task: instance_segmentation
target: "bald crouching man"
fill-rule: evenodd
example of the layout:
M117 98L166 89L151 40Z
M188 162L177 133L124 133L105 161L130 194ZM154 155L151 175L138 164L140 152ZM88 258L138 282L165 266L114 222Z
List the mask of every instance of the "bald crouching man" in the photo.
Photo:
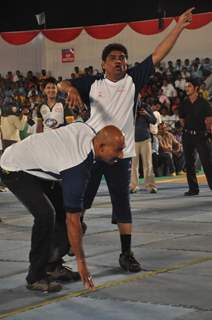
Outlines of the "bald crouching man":
M125 140L121 131L114 126L106 126L97 133L88 125L84 123L76 122L65 127L31 136L22 141L7 148L1 159L1 176L4 183L9 189L25 206L34 217L31 241L31 248L29 256L30 266L26 279L28 289L46 292L60 291L63 286L54 280L66 280L66 275L73 281L81 279L86 288L93 288L94 284L87 267L82 242L82 231L80 217L83 207L84 195L93 163L97 159L112 164L123 158L123 150L125 146ZM62 268L62 258L69 250L69 242L71 244L77 260L78 273ZM59 274L48 266L58 266L59 263L61 268ZM65 270L64 278L60 277Z

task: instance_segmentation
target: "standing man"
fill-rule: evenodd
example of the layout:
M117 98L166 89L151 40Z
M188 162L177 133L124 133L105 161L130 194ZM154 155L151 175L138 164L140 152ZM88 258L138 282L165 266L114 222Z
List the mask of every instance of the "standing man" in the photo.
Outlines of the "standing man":
M88 76L68 81L63 81L57 85L60 91L64 91L68 94L71 106L77 106L81 107L85 103L90 109L91 115L87 122L91 126L98 131L105 126L112 123L124 132L126 140L126 148L124 151L124 159L120 161L112 167L100 162L96 162L93 168L93 173L89 183L85 197L84 209L90 208L99 186L103 175L104 175L109 189L112 203L112 222L118 224L121 241L121 253L119 259L120 266L125 270L131 272L137 272L141 271L140 263L135 259L131 250L131 244L132 222L130 205L129 200L129 191L131 159L135 155L134 146L134 117L133 110L135 106L138 95L144 85L148 82L149 78L154 71L154 66L162 60L168 53L174 45L177 39L183 30L192 20L192 13L193 7L181 15L175 27L163 41L159 44L151 55L145 59L142 63L138 63L135 67L128 69L128 53L126 48L121 44L109 44L103 49L102 56L102 68L104 72L104 76Z
M210 122L212 115L212 110L210 105L207 100L203 99L198 96L199 85L199 81L196 79L190 79L186 84L185 90L186 90L187 97L180 107L179 112L180 119L183 126L183 134L182 139L185 158L186 171L189 190L183 194L186 196L193 196L199 194L199 187L196 175L195 164L196 156L196 151L198 152L208 184L212 191L212 151L211 132L209 132L207 127Z
M132 170L131 177L130 192L133 193L137 192L139 189L139 162L140 156L142 161L143 174L144 178L144 185L147 191L151 193L157 193L157 189L154 176L152 160L152 147L150 129L150 124L156 124L156 119L151 108L151 106L145 103L140 100L137 108L137 112L135 122L135 150L136 156L132 160Z
M77 264L79 273L69 271L72 281L79 280L79 274L85 286L91 289L94 285L92 279L88 271L82 244L82 229L80 219L80 215L83 208L83 201L86 188L94 158L105 161L110 165L123 158L123 150L125 146L125 140L121 131L113 126L104 127L96 134L94 130L86 124L77 122L64 127L39 134L31 135L24 140L7 148L1 158L1 176L4 183L9 189L26 207L34 217L34 224L32 230L30 257L30 267L26 278L28 289L46 292L61 291L61 285L53 281L60 279L54 277L54 273L48 272L47 268L49 263L54 263L61 259L68 251L67 234L77 260ZM57 188L52 189L52 184L56 184ZM61 181L62 189L58 181Z
M12 100L7 103L5 103L2 108L1 121L1 129L2 141L3 151L9 146L19 141L20 141L20 130L23 130L25 126L27 123L26 109L21 107L14 99L10 99Z

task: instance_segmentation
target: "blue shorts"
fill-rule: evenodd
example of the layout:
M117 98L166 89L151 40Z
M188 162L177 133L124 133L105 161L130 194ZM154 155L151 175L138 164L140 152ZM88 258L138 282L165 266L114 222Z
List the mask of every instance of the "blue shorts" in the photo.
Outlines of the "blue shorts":
M131 158L126 158L119 161L113 165L107 164L101 161L96 161L92 168L91 175L86 191L85 195L84 208L86 209L90 208L95 197L98 189L101 182L102 176L104 175L109 191L111 199L112 205L112 223L132 223L131 211L130 207L129 194L129 189L131 170Z

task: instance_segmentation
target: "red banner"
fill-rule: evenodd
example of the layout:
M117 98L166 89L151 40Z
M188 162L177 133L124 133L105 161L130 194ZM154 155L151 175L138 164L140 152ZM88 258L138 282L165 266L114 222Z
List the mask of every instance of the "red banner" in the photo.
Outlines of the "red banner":
M62 63L73 62L75 61L75 53L73 48L69 48L71 49L62 49L62 59L61 61Z

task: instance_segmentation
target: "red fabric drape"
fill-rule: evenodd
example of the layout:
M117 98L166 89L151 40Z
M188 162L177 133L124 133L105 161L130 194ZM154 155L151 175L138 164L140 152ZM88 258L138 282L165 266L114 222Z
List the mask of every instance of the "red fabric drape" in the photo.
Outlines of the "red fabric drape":
M129 26L135 31L142 34L148 35L152 35L160 32L167 28L169 26L173 19L171 18L167 18L165 19L164 20L164 24L163 28L159 29L159 24L158 19L144 21L142 22L133 22L129 23Z
M123 28L128 24L126 23L119 23L121 24L109 25L101 26L97 26L85 27L86 32L91 36L96 39L107 39L115 36L123 30Z
M108 39L115 36L119 33L128 25L136 32L147 35L151 35L156 34L162 31L169 26L173 19L174 18L164 18L164 27L159 30L158 19L144 21L138 22L122 23L111 25L96 26L84 27L84 30L92 37L96 39ZM31 41L37 36L39 32L42 32L45 37L52 41L62 43L71 41L78 37L82 31L83 27L78 28L56 29L43 30L43 31L38 30L21 32L0 32L2 38L10 44L19 45L25 44ZM212 21L212 12L209 13L193 15L193 22L185 28L189 29L196 29L206 25ZM176 20L179 18L175 18Z
M42 32L48 39L53 41L62 43L63 42L68 42L73 40L80 35L80 34L83 29L82 27L80 28L60 29L56 29L46 30L42 31Z
M33 30L35 31L31 31L15 32L1 32L1 35L3 39L7 42L11 44L18 45L22 45L27 43L31 41L37 36L39 32L38 30Z

